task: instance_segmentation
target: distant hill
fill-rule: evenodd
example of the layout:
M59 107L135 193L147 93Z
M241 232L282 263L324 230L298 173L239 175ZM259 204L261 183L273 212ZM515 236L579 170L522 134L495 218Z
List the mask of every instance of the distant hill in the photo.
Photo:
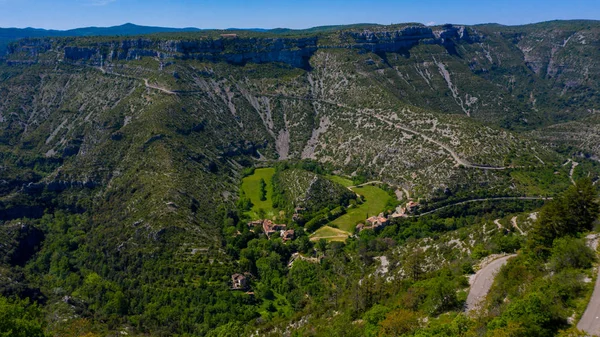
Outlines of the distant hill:
M49 37L71 37L94 36L131 36L162 33L198 32L205 30L193 27L185 28L171 28L165 27L143 26L128 23L123 25L108 27L87 27L68 30L54 30L31 28L0 28L0 58L6 54L7 46L12 42L24 38ZM313 27L306 29L300 29L278 28L273 29L255 28L228 28L227 31L241 31L261 33L269 33L285 35L294 34L304 34L327 33L344 29L353 29L380 26L376 24L364 23L362 24L338 25Z
M31 28L0 28L0 55L4 55L6 51L6 47L12 42L22 38L43 37L89 36L128 36L149 34L158 33L185 32L194 32L202 30L197 28L170 28L164 27L142 26L128 23L123 25L110 27L88 27L69 30L51 30Z

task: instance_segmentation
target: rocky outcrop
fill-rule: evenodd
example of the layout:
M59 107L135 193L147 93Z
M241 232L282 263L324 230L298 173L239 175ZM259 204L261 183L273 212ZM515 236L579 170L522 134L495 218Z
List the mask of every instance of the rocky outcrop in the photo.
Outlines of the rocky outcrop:
M403 50L409 49L419 44L438 44L446 47L460 41L471 43L478 42L482 38L477 35L470 35L467 28L463 26L444 25L441 29L432 30L432 28L423 26L409 26L401 29L390 31L373 31L367 30L360 32L347 32L341 33L342 39L346 39L354 40L353 48L365 49L372 52L397 52Z
M27 57L33 59L37 59L38 55L46 52L52 48L53 41L49 39L22 39L18 43L14 43L8 46L7 51L7 55L18 55L22 57ZM28 62L21 62L24 63L35 63L35 60L28 60Z
M64 49L64 58L68 60L74 60L89 59L93 57L98 54L99 54L99 51L95 48L89 48L71 47L67 47L65 48Z

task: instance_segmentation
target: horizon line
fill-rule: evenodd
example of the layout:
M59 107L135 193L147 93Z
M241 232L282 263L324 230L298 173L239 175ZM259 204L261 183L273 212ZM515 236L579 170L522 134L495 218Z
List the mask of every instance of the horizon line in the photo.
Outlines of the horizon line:
M442 26L447 24L469 26L492 25L499 25L509 27L514 27L532 25L558 21L569 22L585 21L596 22L600 22L598 19L555 19L543 21L518 24L504 24L496 22L485 22L472 24L452 23L448 22L444 23L431 22L427 23L417 22L401 22L388 24L374 23L359 23L331 24L300 28L276 27L273 28L253 27L206 28L202 28L190 26L186 27L161 26L137 24L132 22L126 22L122 24L107 26L95 26L97 25L79 27L66 29L44 28L27 26L28 27L0 27L0 29L16 29L27 30L25 29L52 31L66 32L74 30L90 28L102 29L120 27L130 25L148 28L178 29L183 30L183 29L210 30L263 30L268 31L281 29L296 30L298 31L324 27L328 27L362 25L385 26L389 26L407 24L420 24L426 26Z

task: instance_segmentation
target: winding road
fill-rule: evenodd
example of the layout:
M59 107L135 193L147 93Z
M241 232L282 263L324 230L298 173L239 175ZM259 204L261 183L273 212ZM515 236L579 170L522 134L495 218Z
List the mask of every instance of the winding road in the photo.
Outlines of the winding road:
M354 188L361 187L369 185L378 184L387 184L381 181L370 181L357 185L353 186L349 186L346 188L350 189Z
M600 269L599 274L596 281L594 290L592 296L588 305L582 317L577 325L577 328L591 335L600 335Z
M469 313L475 310L478 310L489 292L494 281L494 279L500 268L506 264L508 260L517 255L507 255L509 256L504 256L497 259L488 264L477 272L473 278L471 287L466 302L466 312Z
M483 165L477 164L473 164L462 158L458 156L456 152L449 147L443 143L436 140L420 132L405 127L392 122L386 119L379 115L374 115L374 117L387 124L403 131L417 135L421 137L425 140L432 143L437 145L451 155L457 165L461 165L465 167L472 168L487 170L504 170L508 167L500 167Z
M462 166L470 168L485 170L505 170L511 168L518 168L516 167L508 166L510 167L486 165L472 163L462 158L451 148L447 145L428 136L421 132L402 126L395 122L391 121L380 115L375 114L371 116L389 125L406 132L419 136L425 140L438 146L450 155L455 162L457 166ZM327 100L310 98L281 95L271 95L263 93L257 94L254 95L260 96L277 98L290 99L319 102L340 106L351 109L358 109L342 104ZM143 80L146 87L154 89L170 95L177 95L183 92L169 90L165 88L150 84L148 79L144 78ZM94 67L106 74L107 72L101 67ZM120 74L110 72L110 74L119 76Z
M419 217L431 214L440 210L454 206L470 203L477 202L491 201L504 200L552 200L552 197L498 197L494 198L473 199L446 205L426 212L417 215L409 216L412 217Z
M585 311L577 325L577 329L581 330L585 332L590 335L600 335L600 268L599 268L592 296ZM588 235L588 246L596 252L598 241L589 241L590 237Z

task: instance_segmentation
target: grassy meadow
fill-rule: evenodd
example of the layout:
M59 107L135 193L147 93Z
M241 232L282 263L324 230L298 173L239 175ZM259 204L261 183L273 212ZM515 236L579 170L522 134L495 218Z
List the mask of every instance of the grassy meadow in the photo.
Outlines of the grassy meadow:
M277 210L273 208L272 199L273 191L272 178L275 173L275 168L261 168L255 170L254 174L251 175L244 178L242 182L242 190L244 195L251 200L253 206L249 213L250 216L255 220L263 218L272 218L278 214ZM266 200L260 200L260 181L262 178L266 184Z

